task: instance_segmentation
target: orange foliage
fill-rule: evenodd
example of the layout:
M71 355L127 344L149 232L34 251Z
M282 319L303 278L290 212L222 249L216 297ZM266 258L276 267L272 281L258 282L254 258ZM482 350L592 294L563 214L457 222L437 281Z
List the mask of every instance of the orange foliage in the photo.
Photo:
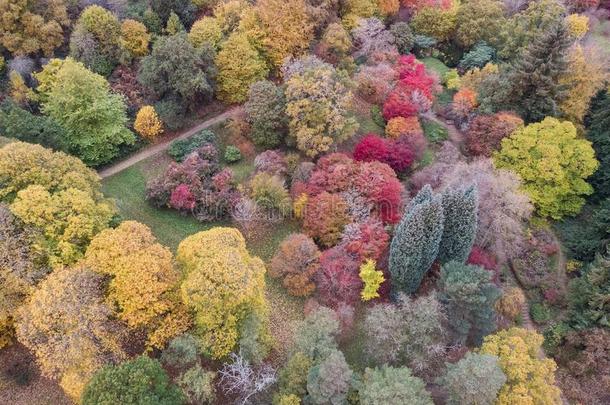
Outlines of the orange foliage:
M396 117L389 120L387 124L385 129L385 133L387 137L395 139L404 136L409 136L420 133L424 133L419 122L417 116L412 116L410 117Z

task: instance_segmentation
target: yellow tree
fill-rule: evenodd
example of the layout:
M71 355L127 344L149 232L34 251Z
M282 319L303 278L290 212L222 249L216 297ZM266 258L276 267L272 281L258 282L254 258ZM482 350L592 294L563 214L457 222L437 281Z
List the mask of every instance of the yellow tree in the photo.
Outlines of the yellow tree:
M134 123L134 128L137 133L147 140L153 140L163 133L163 125L156 112L153 106L147 106L142 107L137 114Z
M377 270L376 269L376 262L370 259L361 265L359 275L364 284L363 290L361 292L361 297L363 301L367 301L379 297L378 289L385 280L382 272Z
M160 348L171 338L187 330L190 322L185 309L180 303L177 294L177 285L180 274L173 268L173 258L170 250L159 244L148 227L135 221L126 221L115 229L104 230L93 239L86 252L85 261L89 268L110 277L108 297L112 307L118 308L118 317L133 329L143 328L147 333L149 346Z
M604 87L604 83L608 76L606 72L605 65L598 57L599 53L597 49L583 49L578 43L571 48L568 61L569 67L565 75L559 80L568 90L568 96L560 103L560 108L565 117L576 124L580 124L589 108L589 103L592 97L600 90Z
M204 43L210 44L213 48L217 48L223 37L223 34L221 26L217 18L206 16L196 21L193 25L187 37L194 47L198 48L202 47Z
M35 96L33 91L26 84L21 74L16 71L11 71L9 75L10 89L10 96L13 101L20 106L24 106L34 99Z
M526 404L533 404L548 405L561 404L559 388L555 386L554 375L556 364L552 359L540 358L541 348L544 338L534 331L514 327L507 330L503 330L493 335L488 335L484 340L479 352L483 354L490 354L498 357L500 366L507 378L506 382L499 392L497 400L497 405Z
M74 401L78 401L85 386L94 373L106 364L118 362L126 357L120 345L119 339L123 332L120 325L111 319L112 311L105 305L102 284L102 277L84 267L58 269L41 282L26 304L19 309L16 330L18 340L35 353L39 365L44 375L58 381L62 388Z
M585 202L583 196L591 194L594 190L585 180L599 167L590 141L577 138L576 128L570 121L561 121L547 116L543 121L519 128L508 137L503 139L501 150L494 153L494 162L496 167L514 170L523 180L523 189L529 196L541 216L549 216L557 220L566 215L574 215L578 213Z
M304 0L260 0L257 5L258 15L262 29L265 34L263 44L272 63L275 67L279 67L287 56L299 56L308 49L313 37L313 26Z
M255 336L248 337L262 341L267 339L266 331L267 305L265 298L265 268L263 262L257 257L250 256L243 237L237 229L219 227L198 233L188 237L181 242L178 248L176 258L184 273L181 289L182 300L193 313L196 333L200 337L202 348L213 358L217 359L227 356L235 347L239 339L244 337L245 330L241 327L252 322L245 322L253 317L258 320L258 329L248 331Z
M148 48L151 35L147 31L146 26L140 22L130 19L125 19L121 25L121 47L129 53L133 57L141 57L148 54Z
M216 65L218 69L218 97L222 100L233 103L246 101L250 85L265 78L268 73L267 65L256 49L250 44L247 37L244 33L237 32L232 34L222 45L221 49L215 60Z
M589 29L589 19L586 15L576 14L571 14L566 17L566 22L569 34L574 38L578 39L582 39Z
M68 17L66 5L64 0L52 0L48 1L38 0L0 0L0 14L1 18L0 29L0 44L15 55L34 54L41 51L47 56L52 56L54 50L61 45L64 39L63 27L67 27L70 22Z

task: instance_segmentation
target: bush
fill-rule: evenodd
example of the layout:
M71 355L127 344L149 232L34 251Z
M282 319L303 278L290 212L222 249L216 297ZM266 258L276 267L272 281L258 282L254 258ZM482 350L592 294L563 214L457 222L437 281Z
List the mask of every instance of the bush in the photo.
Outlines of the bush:
M374 123L381 128L384 128L386 125L385 119L383 117L380 107L376 105L374 105L373 107L372 105L370 112L371 118Z
M469 125L469 129L465 134L465 141L468 151L473 155L481 155L490 157L494 151L499 149L501 145L501 141L508 136L518 128L523 126L523 120L514 114L507 112L500 112L492 115L479 115L475 117Z
M190 334L184 334L171 340L166 349L162 351L161 358L162 363L168 366L184 369L193 364L198 360L198 344L196 339Z
M407 144L381 138L373 134L369 134L363 138L356 146L354 150L354 160L363 161L367 162L375 160L387 164L398 173L407 170L411 165L413 161L413 154Z
M208 130L203 130L198 133L184 140L176 140L171 143L168 149L168 153L176 162L181 162L191 153L205 144L210 144L215 145L217 142L217 138L215 134Z
M268 210L278 210L281 215L283 216L287 214L291 206L291 202L289 194L284 184L284 180L277 176L264 172L260 172L250 181L251 193L251 198L260 206Z
M243 158L240 151L236 146L230 145L226 147L224 155L224 160L228 163L234 163L239 161Z
M408 54L413 48L415 39L413 34L409 26L406 22L401 21L391 25L390 31L393 35L395 39L395 44L398 50L402 54Z
M494 59L495 55L495 49L484 42L479 42L467 53L462 58L459 63L459 67L461 71L466 71L475 68L483 68L486 64Z
M281 243L271 262L269 269L269 275L273 277L281 277L284 287L286 287L290 294L297 296L306 296L311 294L315 289L314 278L319 269L320 251L311 238L303 234L291 234Z
M257 172L264 172L282 177L286 175L287 171L287 167L285 157L281 152L273 150L268 150L258 154L254 160L255 168Z
M191 403L201 404L202 403L213 403L215 398L214 380L216 376L216 373L211 371L206 371L198 364L188 370L180 376L178 383L183 393Z
M176 130L182 128L184 125L184 108L180 104L173 100L169 99L167 100L162 100L155 103L154 108L157 114L160 119L169 130Z
M544 324L548 322L551 318L551 312L549 308L545 304L539 303L533 303L530 307L530 315L535 323L540 324Z
M389 120L385 128L385 132L386 136L393 139L397 139L403 136L412 136L416 134L423 134L423 131L417 117L413 116L414 117L396 117Z
M352 255L355 255L361 263L366 259L371 259L376 261L380 259L382 254L386 251L390 238L381 221L370 219L364 222L348 224L344 229L341 239L341 245L345 247L346 251Z

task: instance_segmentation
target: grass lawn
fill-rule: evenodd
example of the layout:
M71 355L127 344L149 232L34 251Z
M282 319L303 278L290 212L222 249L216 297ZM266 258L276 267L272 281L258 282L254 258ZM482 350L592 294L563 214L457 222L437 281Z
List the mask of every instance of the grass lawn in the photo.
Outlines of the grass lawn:
M430 142L437 143L444 141L448 138L448 131L446 127L439 123L435 121L423 119L421 121L422 128L425 136Z
M420 60L426 67L426 69L433 71L438 75L441 80L450 69L450 68L446 66L443 62L436 58L432 57L427 57Z

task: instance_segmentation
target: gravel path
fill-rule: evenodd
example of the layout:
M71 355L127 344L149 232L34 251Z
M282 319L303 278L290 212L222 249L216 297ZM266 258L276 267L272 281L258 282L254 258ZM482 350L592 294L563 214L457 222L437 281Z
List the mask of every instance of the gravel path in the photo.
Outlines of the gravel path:
M164 142L146 147L135 154L126 159L97 171L101 178L106 178L118 173L143 160L167 149L174 140L185 139L195 134L200 131L232 117L239 115L242 111L242 106L236 106L218 115L208 119L182 133L178 136Z

